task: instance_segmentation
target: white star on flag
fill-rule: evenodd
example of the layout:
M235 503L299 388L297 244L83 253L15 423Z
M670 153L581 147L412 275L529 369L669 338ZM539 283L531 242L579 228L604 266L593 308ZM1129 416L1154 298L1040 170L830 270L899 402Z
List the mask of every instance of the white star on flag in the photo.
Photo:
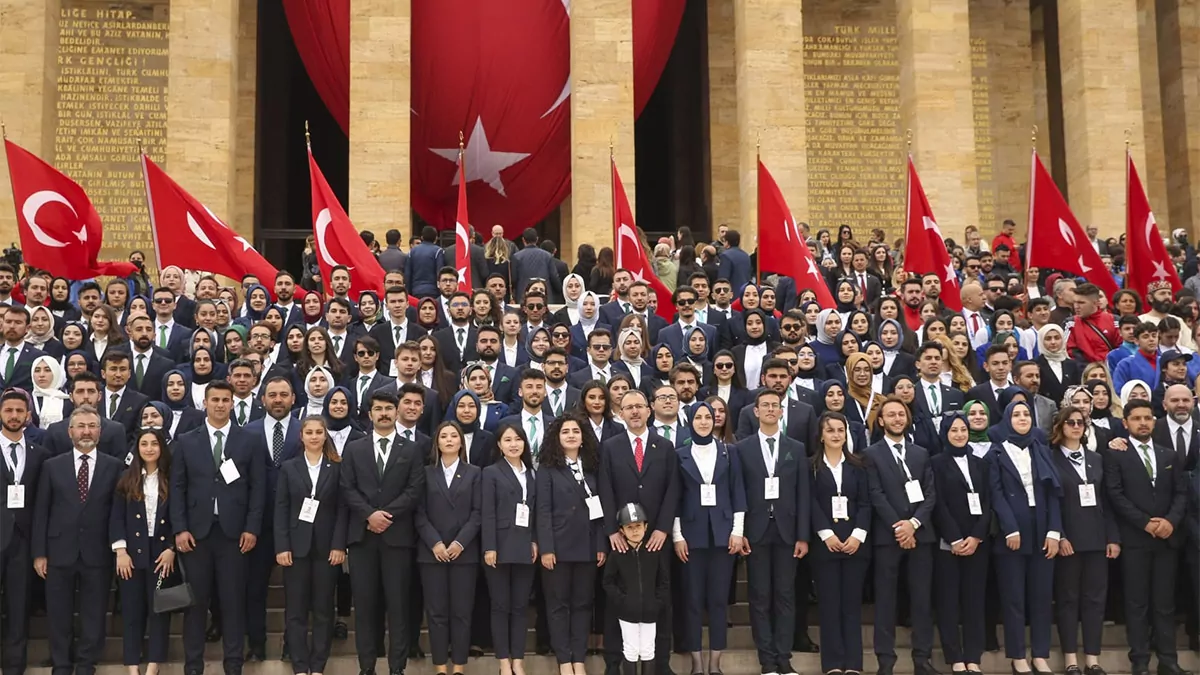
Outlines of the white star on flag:
M1164 263L1156 260L1152 261L1156 271L1153 273L1152 278L1163 280L1168 279L1170 276L1166 269Z
M954 283L958 280L954 269L952 263L947 263L945 267L945 271L946 275L944 281L948 283Z
M466 182L483 181L503 196L507 197L500 172L530 156L529 153L501 152L492 150L483 125L481 117L478 117L465 148L466 174ZM458 165L460 148L455 147L447 149L429 149L435 154ZM459 185L459 172L455 171L451 185Z

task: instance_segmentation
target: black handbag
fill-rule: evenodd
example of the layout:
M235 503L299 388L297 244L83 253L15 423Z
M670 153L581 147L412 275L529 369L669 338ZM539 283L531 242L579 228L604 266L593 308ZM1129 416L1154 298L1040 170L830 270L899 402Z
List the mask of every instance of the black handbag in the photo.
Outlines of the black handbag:
M163 587L164 576L159 574L153 596L153 611L157 614L169 613L186 609L195 604L195 598L193 590L187 579L187 573L181 557L175 562L182 582L173 586Z

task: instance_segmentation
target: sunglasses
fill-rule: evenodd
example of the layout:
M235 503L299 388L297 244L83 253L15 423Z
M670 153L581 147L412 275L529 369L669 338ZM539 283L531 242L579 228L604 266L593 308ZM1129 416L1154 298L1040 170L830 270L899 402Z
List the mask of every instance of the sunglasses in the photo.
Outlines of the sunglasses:
M1067 426L1074 427L1081 427L1085 425L1085 422L1081 419L1068 419L1063 423Z
M798 324L787 324L781 326L781 330L788 332L797 331L801 329L801 326Z
M598 351L606 351L612 349L611 345L607 344L593 344L589 347Z
M355 355L362 357L373 356L378 353L375 351L366 351L360 350L355 352Z
M525 306L528 311L540 310L545 308L545 304L530 304Z
M552 333L552 337L556 339L565 339L570 337L569 333L560 332Z
M716 369L722 369L722 370L734 368L734 364L730 363L717 363L712 366Z
M174 299L161 298L153 299L153 304L160 304L164 305L173 303Z
M678 306L691 306L695 304L695 299L688 299L682 298L674 303Z

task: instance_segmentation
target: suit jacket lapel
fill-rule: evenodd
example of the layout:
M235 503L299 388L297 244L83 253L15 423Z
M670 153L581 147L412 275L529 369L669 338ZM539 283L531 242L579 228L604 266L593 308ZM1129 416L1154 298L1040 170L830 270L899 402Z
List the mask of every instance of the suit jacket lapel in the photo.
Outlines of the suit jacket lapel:
M404 443L398 429L396 433L397 434L393 442L386 461L383 475L385 476L397 462Z
M730 460L727 447L722 443L717 443L717 455L713 473L713 483L716 483L721 476L728 470Z
M681 468L696 480L697 483L703 483L704 482L698 468L698 466L692 454L691 447L689 446L679 450L678 454L678 458Z

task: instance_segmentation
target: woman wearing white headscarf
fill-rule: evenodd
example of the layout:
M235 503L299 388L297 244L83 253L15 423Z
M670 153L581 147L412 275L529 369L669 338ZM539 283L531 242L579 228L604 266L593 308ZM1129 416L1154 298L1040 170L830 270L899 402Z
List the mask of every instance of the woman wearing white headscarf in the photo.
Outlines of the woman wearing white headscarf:
M620 331L617 342L617 349L619 353L619 359L613 363L614 369L629 374L632 378L636 387L640 388L644 376L648 367L642 357L643 348L641 331L632 327Z
M562 283L562 295L564 299L564 307L553 313L551 323L565 322L573 325L580 322L579 305L585 290L585 284L583 279L579 274L571 273L566 276Z
M25 339L26 343L32 345L56 359L60 359L67 353L60 341L55 338L55 319L53 313L46 307L40 306L33 309L30 316L30 322Z
M66 381L65 372L57 360L47 355L36 357L32 365L33 394L32 399L39 427L45 429L54 423L64 419L64 403L69 397L61 390Z
M1133 400L1140 399L1150 401L1152 389L1147 383L1141 380L1135 379L1127 382L1122 386L1119 395L1120 401L1123 406ZM1142 391L1136 391L1139 387Z
M325 411L325 398L328 392L334 388L335 382L329 369L324 366L315 366L308 374L305 379L305 392L307 396L307 402L302 417L313 416L322 416Z
M1068 387L1080 385L1081 381L1081 369L1077 362L1070 358L1067 352L1065 331L1058 325L1050 323L1036 330L1038 354L1035 360L1040 370L1040 382L1039 393L1056 402L1062 400Z

